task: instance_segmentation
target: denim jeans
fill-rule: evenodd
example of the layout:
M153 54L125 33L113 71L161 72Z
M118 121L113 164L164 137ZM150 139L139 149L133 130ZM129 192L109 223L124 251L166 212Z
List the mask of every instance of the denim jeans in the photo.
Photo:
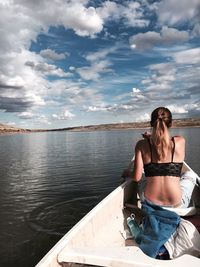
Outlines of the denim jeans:
M183 173L180 179L180 184L182 192L182 200L181 198L182 207L186 208L187 207L188 207L191 201L191 199L192 193L196 183L197 174L195 172L191 171L185 171L187 172Z

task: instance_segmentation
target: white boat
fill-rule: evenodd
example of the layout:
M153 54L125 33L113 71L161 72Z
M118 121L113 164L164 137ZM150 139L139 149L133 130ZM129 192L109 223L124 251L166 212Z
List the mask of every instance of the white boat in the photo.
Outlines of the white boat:
M124 236L128 229L126 221L127 217L132 212L128 206L131 206L131 210L135 208L136 215L140 210L138 209L139 203L137 197L136 183L129 179L117 188L104 199L95 207L66 234L64 236L47 254L35 267L53 267L84 266L88 266L92 265L96 266L119 267L149 267L153 266L162 267L179 267L186 266L195 267L200 266L200 259L190 255L182 255L182 256L172 260L158 260L145 255L134 241L133 239L126 240ZM200 208L200 199L199 188L196 188L193 195L197 208L192 207L185 209L181 209L181 215L199 213L198 204ZM182 171L191 170L185 162ZM131 204L125 204L130 202L131 199Z

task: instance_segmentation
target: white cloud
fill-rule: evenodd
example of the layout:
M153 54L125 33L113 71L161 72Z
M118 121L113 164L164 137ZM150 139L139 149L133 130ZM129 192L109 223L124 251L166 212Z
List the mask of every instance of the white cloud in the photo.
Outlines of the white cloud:
M168 105L167 108L174 114L183 114L188 113L188 109L187 111L184 107L180 107L176 105Z
M150 70L154 70L159 72L161 74L169 73L170 72L174 72L174 67L173 63L161 63L157 64L153 64L149 66Z
M66 106L71 109L81 109L81 106L86 104L87 102L87 105L94 104L101 102L103 97L99 92L97 89L86 86L85 83L72 81L63 79L61 80L56 80L50 83L48 89L48 99L46 100L46 104L49 108L53 106L59 108L63 107L63 110Z
M182 82L183 85L182 88L186 88L186 89L190 94L190 95L195 97L200 94L199 86L200 82L200 75L199 77L200 70L200 66L195 65L195 68L194 65L188 64L190 65L184 65L184 67L183 68L181 64L176 78L177 80Z
M30 100L35 102L33 103L38 106L44 106L45 104L45 102L41 96L34 94L34 92L27 91L25 95L25 98L30 99Z
M133 93L140 93L141 92L140 89L134 88L132 88Z
M44 59L58 60L63 59L67 54L60 54L51 49L45 49L39 54L29 51L30 46L32 41L35 41L39 33L47 33L50 26L55 26L62 25L68 29L71 29L78 34L82 36L93 36L101 31L103 27L103 21L93 7L86 7L90 1L83 0L78 2L73 1L55 0L50 2L43 0L38 1L22 0L7 0L0 3L0 23L1 27L0 42L0 84L1 88L0 97L0 109L10 112L24 112L45 103L45 98L48 98L49 88L51 84L46 77L47 75L56 76L59 78L68 78L71 74L66 72L62 69L53 64L46 63Z
M109 104L101 103L101 104L94 106L95 105L91 106L85 107L85 110L88 112L110 112L115 114L122 113L128 113L132 111L133 111L135 106L131 104L125 104L118 103L120 104L113 103L115 104Z
M146 87L146 91L153 95L154 94L156 93L159 98L163 98L163 94L165 93L166 95L171 89L171 84L168 82L164 81L160 82L156 81L151 81L149 85Z
M49 49L45 49L45 50L40 51L40 55L43 57L54 61L55 60L60 60L65 59L66 55L66 53L57 53L53 50Z
M96 52L90 53L85 56L86 60L92 62L96 61L96 62L100 60L105 59L108 55L109 54L115 52L117 50L118 46L117 45L110 48L100 50Z
M155 82L163 83L168 82L173 82L175 80L176 74L176 68L174 64L172 63L162 63L158 64L154 64L149 66L149 69L152 71L154 71L154 73L151 77L151 80Z
M102 5L101 7L97 8L97 12L101 17L101 18L105 20L108 19L113 18L114 20L118 20L120 17L120 10L122 7L122 5L120 5L114 2L109 1L105 1Z
M171 91L172 85L175 80L176 82L176 68L174 64L172 63L161 63L159 64L154 64L149 66L149 70L151 71L152 75L142 80L142 84L145 85L145 91L148 92L152 92L150 93L156 92L157 95L159 91L161 95L162 93L163 95L163 91Z
M75 3L71 2L71 4L65 7L64 11L61 18L62 18L62 24L67 28L72 28L76 33L77 34L81 36L92 36L102 31L103 27L103 21L100 17L96 12L95 8L91 7L85 8L82 4L78 3Z
M74 66L70 66L69 69L70 71L74 71L76 68Z
M176 63L181 64L199 64L200 62L200 48L192 48L194 49L190 49L174 53L173 56Z
M106 111L110 108L109 107L101 106L89 106L87 109L87 111L95 112L102 111Z
M129 1L127 6L126 9L123 10L122 15L129 26L136 27L144 27L148 26L150 21L148 19L144 18L144 9L139 2L133 2Z
M48 117L45 115L37 115L33 121L34 125L51 125L52 124Z
M167 63L154 64L148 66L151 74L147 78L143 79L142 84L144 85L144 89L141 94L145 96L142 103L143 103L144 111L147 107L145 101L149 100L151 104L168 106L177 117L194 116L198 116L199 112L198 110L199 88L199 83L200 81L198 73L199 71L199 67L190 65L196 58L199 58L196 53L196 51L192 53L187 54L188 50L180 52L172 52L167 55L171 58L171 62ZM175 61L175 55L179 60ZM189 65L183 67L183 64L189 64ZM133 100L136 101L136 98Z
M36 71L42 73L40 74L56 76L61 77L70 77L71 75L71 73L67 73L62 70L61 68L57 68L55 65L44 62L35 63L31 61L27 61L25 64L25 65L30 67Z
M161 32L162 43L167 44L169 44L179 42L183 42L188 40L189 39L189 35L187 31L180 31L174 28L169 28L165 26L163 26Z
M75 114L74 114L68 110L65 110L65 111L58 115L59 114L52 114L52 118L58 120L71 120L74 116L75 118Z
M178 1L174 0L162 0L164 1L160 1L157 5L157 10L156 10L158 18L161 24L169 25L171 26L177 24L181 24L185 22L195 23L199 18L200 4L199 0L189 0L191 1L185 0Z
M200 36L200 23L196 24L195 24L191 34L193 36L191 37L196 37Z
M189 36L188 32L184 31L180 31L174 28L163 27L160 33L151 31L145 32L147 33L140 33L135 35L130 38L130 44L131 48L135 48L139 50L145 50L150 49L154 46L164 44L162 45L167 45L178 42L182 42L188 40Z
M80 68L76 68L77 73L85 80L92 80L97 81L103 73L112 72L112 69L109 67L112 65L110 61L107 59L106 59L110 53L114 53L118 48L119 47L118 44L114 46L106 49L102 49L98 51L90 53L88 53L85 57L86 60L89 61L90 65L85 67Z
M134 88L132 90L131 96L136 99L139 100L143 100L145 97L142 93L140 89Z
M92 80L96 81L101 77L99 76L103 73L111 72L113 70L109 68L111 64L108 60L103 60L101 61L92 63L91 66L79 68L76 69L77 73L85 80Z
M65 110L63 115L64 119L72 119L75 115L69 111L67 110Z
M6 122L6 124L12 126L16 126L16 123L14 122L8 122L10 121Z
M184 106L186 110L191 111L195 110L200 111L200 102L196 103L193 103L187 104Z
M102 5L101 7L97 8L97 13L105 20L112 20L119 21L121 18L127 26L136 27L144 27L149 25L149 20L145 18L144 13L144 9L141 5L139 1L133 1L135 2L128 1L124 1L124 3L122 4L118 4L114 2L109 1L105 1Z
M160 41L161 43L161 37L159 33L150 31L145 33L140 33L135 35L130 38L130 44L131 48L135 48L139 50L142 50L151 49L154 45L159 43Z
M42 30L48 30L49 25L62 25L66 27L75 31L77 35L84 36L92 36L97 33L101 31L103 27L103 21L100 17L96 12L95 8L91 7L85 7L89 1L73 1L55 0L51 1L51 4L45 0L36 1L18 0L10 0L7 5L1 7L5 8L6 14L11 14L17 17L16 18L14 27L18 28L20 22L21 30L27 29L32 32L33 31L38 32ZM19 12L21 16L16 16ZM22 25L24 21L26 24Z
M42 94L47 86L47 81L45 80L39 75L29 67L25 65L25 63L28 57L32 61L38 61L38 56L34 53L32 53L24 49L21 49L20 53L14 52L10 52L9 56L2 55L1 65L0 72L0 84L1 88L0 95L1 100L0 103L0 109L10 112L23 112L33 107L33 106L44 105L44 102Z
M17 115L22 119L31 119L35 117L35 115L31 112L22 112Z
M140 115L137 119L136 117L136 122L141 122L142 121L147 122L145 121L150 121L150 115L147 113L142 114L144 115Z

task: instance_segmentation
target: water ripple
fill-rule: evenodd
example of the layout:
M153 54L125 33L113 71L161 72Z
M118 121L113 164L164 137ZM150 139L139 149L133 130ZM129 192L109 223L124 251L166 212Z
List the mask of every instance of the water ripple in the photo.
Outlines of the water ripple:
M44 232L50 235L62 236L74 225L76 221L80 219L90 210L91 206L98 202L99 197L95 196L80 197L82 196L69 200L62 201L55 203L42 205L32 211L26 219L29 226L37 232Z

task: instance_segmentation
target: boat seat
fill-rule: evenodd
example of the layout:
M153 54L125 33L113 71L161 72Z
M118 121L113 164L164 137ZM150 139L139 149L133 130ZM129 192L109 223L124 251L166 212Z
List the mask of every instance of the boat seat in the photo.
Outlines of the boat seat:
M168 261L164 261L159 260L149 257L142 252L138 247L134 246L127 246L125 247L92 247L66 248L62 250L59 254L57 259L59 263L63 267L69 266L69 263L82 263L91 265L108 267L115 266L131 267L134 266L145 266L152 267L156 266L163 267L181 267L186 265L190 265L192 259L192 266L198 267L200 262L198 258L188 255L184 255L180 257L173 260Z
M59 263L60 264L64 267L66 262L67 263L81 263L94 265L101 266L127 266L126 263L127 261L132 262L137 260L135 257L135 251L139 250L138 247L134 247L130 246L132 247L89 247L71 248L67 248L62 250L59 254L57 259Z

